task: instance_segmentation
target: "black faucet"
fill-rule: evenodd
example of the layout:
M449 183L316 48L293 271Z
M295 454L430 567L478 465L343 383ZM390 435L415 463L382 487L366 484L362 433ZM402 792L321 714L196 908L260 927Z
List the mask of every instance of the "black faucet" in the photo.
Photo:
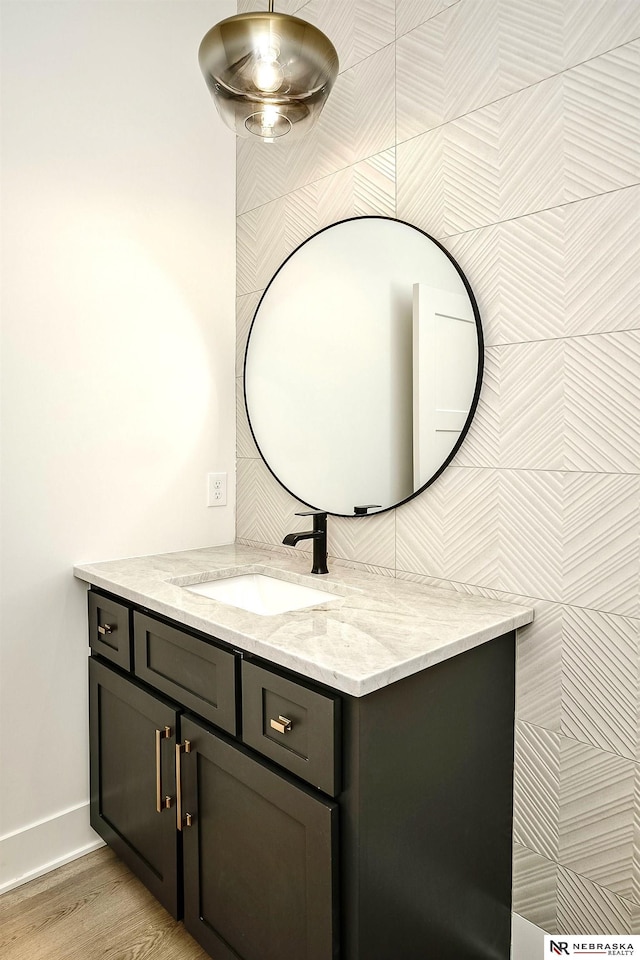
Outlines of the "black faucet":
M312 574L328 574L327 561L327 512L313 510L304 512L296 513L296 516L313 516L313 530L309 531L288 533L283 540L283 544L295 547L300 540L313 539L313 563Z

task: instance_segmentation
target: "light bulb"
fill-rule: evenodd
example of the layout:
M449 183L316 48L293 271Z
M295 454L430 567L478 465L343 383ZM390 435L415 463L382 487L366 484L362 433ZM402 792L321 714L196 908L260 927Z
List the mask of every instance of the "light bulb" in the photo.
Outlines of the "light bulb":
M284 77L284 72L282 67L277 58L278 54L276 50L270 49L260 53L252 73L252 77L255 85L258 89L264 92L273 92L279 89L282 84Z
M272 106L265 106L265 107L260 116L260 121L263 131L264 131L263 136L269 138L273 137L274 129L278 121L280 115L277 109Z
M285 108L281 108L277 105L265 103L259 111L246 118L245 127L249 132L267 142L271 142L289 133L293 125L284 112Z

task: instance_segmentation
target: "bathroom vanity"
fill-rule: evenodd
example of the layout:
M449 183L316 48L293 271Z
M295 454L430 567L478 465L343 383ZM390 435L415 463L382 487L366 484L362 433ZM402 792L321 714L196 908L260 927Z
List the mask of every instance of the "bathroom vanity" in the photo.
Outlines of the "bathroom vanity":
M533 619L530 609L342 568L322 578L307 575L308 558L235 546L79 566L74 574L89 583L91 824L215 960L426 960L508 960L510 939L515 629ZM253 572L330 592L334 599L266 617L192 592L189 585Z

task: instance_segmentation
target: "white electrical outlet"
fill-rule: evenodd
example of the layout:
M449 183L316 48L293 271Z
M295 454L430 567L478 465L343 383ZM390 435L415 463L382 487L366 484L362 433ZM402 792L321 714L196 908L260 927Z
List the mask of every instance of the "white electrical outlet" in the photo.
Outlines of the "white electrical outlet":
M227 504L227 472L220 472L218 473L211 473L207 474L207 506L222 506Z

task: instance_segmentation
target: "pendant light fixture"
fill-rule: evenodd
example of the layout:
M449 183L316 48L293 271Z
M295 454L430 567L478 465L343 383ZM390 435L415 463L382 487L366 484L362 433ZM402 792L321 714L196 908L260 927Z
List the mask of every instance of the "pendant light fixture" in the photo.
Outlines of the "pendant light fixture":
M215 25L203 38L198 55L200 66L221 118L238 136L272 142L282 138L293 139L305 134L316 122L338 74L338 57L332 42L313 25L290 15L275 13L270 0L268 12L251 12L230 17Z

